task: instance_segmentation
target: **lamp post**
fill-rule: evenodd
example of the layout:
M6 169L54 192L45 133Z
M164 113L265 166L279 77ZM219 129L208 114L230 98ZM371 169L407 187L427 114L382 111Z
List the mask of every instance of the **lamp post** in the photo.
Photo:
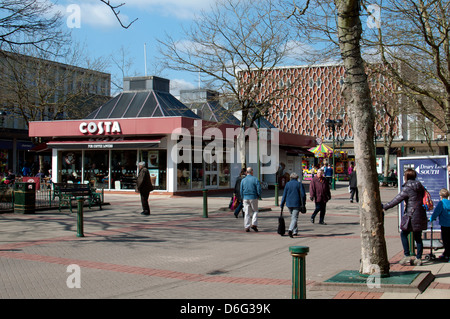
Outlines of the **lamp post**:
M374 137L374 149L375 167L378 167L377 162L377 140L382 138L383 134L383 130L375 130ZM386 181L387 183L387 179L386 177ZM384 183L384 178L383 181Z
M333 159L333 168L332 185L332 189L334 190L336 189L335 180L335 153L334 155L335 149L335 142L336 138L335 135L336 131L336 127L339 128L342 126L343 122L341 119L337 119L335 120L331 119L327 119L326 122L327 127L331 129L332 130L333 150L333 155L332 153Z

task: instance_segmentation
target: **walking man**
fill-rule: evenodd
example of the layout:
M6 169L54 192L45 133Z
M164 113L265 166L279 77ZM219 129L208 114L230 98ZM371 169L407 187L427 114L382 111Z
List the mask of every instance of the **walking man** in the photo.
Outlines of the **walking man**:
M244 223L245 231L248 232L252 229L256 232L258 232L258 218L258 200L261 195L261 186L259 180L253 176L253 170L250 166L247 169L247 176L242 179L240 187L240 194L242 198L243 202L244 218Z
M150 177L148 170L145 166L145 162L139 162L139 172L137 180L137 185L136 192L140 193L142 207L144 211L140 213L143 215L150 215L150 209L148 201L149 195L149 193L153 190L153 186L151 182Z
M328 181L324 177L324 169L319 169L316 176L312 180L310 184L310 199L315 202L315 210L312 215L311 222L314 223L316 215L320 212L319 220L319 224L326 225L324 221L326 210L326 203L331 199L331 195L330 188Z
M350 175L349 181L350 195L350 203L353 203L353 201L356 194L356 199L355 197L357 204L359 201L359 197L357 183L357 175L356 168L355 166L351 174Z
M285 203L290 212L291 216L291 220L288 231L288 235L292 238L298 235L298 220L299 212L306 213L306 193L303 185L301 181L297 181L299 177L297 173L293 172L290 176L290 180L285 186L280 206L283 210Z

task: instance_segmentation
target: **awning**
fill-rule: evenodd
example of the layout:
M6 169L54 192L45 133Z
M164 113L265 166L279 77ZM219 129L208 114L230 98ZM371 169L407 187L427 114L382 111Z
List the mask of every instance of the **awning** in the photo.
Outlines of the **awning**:
M108 141L102 140L82 140L60 141L53 141L47 142L48 147L58 149L87 149L91 150L110 149L123 149L150 148L157 147L162 139L160 138L156 139L131 139L109 140Z

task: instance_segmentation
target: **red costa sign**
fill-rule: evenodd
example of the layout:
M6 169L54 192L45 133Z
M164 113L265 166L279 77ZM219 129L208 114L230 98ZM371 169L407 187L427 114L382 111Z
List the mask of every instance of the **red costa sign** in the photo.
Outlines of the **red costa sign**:
M118 121L102 121L98 122L82 122L79 126L79 131L84 134L91 134L95 135L108 134L121 133L121 129L120 125Z

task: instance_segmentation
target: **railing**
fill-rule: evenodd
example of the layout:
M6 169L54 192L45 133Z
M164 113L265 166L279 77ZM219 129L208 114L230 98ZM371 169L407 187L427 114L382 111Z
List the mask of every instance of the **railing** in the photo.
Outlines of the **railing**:
M6 212L13 211L13 189L12 185L9 185L4 184L0 185L0 212Z
M59 198L54 198L53 195L54 191L51 189L50 185L41 184L39 190L36 190L36 194L35 209L42 209L59 208ZM0 184L0 213L8 213L14 211L14 185ZM102 191L101 198L101 202L104 203L104 196Z

